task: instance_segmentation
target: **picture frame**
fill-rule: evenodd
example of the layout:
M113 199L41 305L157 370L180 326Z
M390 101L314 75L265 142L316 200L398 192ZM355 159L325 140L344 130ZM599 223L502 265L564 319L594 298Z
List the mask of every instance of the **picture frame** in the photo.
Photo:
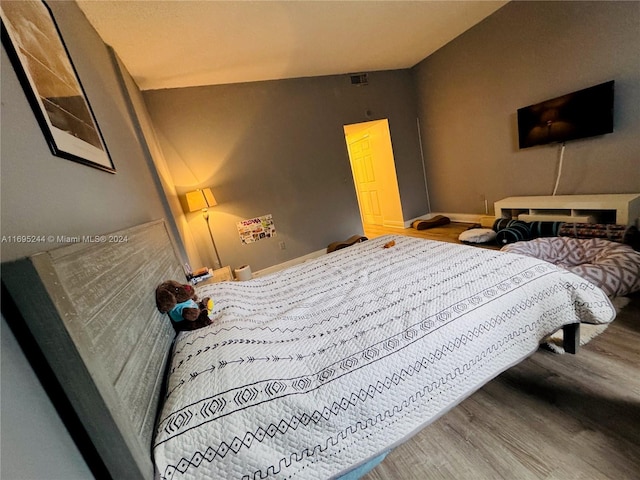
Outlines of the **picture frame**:
M0 2L0 11L2 23L2 42L53 155L112 173L116 170L91 107L51 10L43 0Z

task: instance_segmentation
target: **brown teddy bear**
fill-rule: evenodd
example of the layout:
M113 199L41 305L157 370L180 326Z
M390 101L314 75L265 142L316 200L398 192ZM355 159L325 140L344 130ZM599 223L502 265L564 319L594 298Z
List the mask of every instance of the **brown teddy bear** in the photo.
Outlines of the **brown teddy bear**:
M188 284L182 284L176 281L170 280L162 283L156 288L156 304L160 312L164 313L168 313L172 323L176 332L194 330L211 324L212 320L208 317L210 299L206 298L197 303L197 296L194 288Z

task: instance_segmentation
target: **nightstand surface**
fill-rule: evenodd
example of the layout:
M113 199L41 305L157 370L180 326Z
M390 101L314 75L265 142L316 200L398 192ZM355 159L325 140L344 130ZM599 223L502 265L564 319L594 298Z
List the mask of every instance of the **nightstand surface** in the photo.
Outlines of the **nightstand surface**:
M230 266L225 266L218 269L212 270L213 277L196 284L197 286L204 285L226 281L233 281L234 279L232 271Z

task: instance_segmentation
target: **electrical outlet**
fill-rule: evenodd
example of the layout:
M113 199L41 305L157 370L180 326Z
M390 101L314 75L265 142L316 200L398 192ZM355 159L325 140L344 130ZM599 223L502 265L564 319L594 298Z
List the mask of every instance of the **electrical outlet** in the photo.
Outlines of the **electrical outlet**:
M284 241L280 241L279 244L279 246L281 250L285 250L286 249L286 245Z

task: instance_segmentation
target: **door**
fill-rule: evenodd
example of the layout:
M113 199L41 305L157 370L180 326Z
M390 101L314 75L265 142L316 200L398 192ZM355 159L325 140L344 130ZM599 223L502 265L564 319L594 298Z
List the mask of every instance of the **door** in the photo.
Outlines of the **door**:
M360 206L362 221L369 224L379 225L383 225L383 217L380 202L379 185L376 176L376 169L374 168L373 155L369 133L365 133L364 136L348 144L349 152L356 190Z
M404 224L392 145L388 121L385 119L344 126L345 137L363 226L368 225L377 225L403 228Z

